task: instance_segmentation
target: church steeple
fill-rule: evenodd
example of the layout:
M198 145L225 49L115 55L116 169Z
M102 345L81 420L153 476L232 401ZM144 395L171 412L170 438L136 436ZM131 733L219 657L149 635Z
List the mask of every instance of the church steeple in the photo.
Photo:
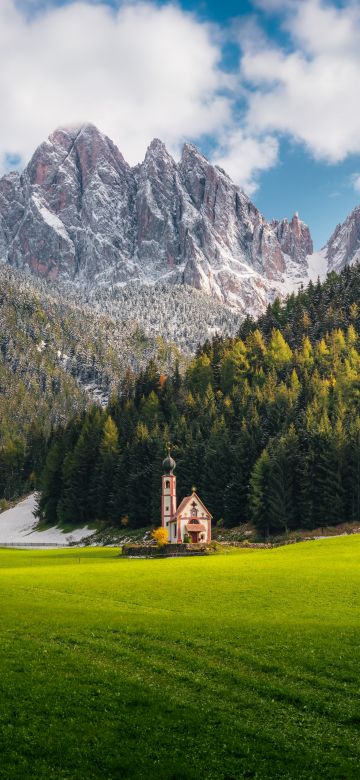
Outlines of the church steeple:
M175 461L171 456L170 451L170 447L168 447L168 454L166 458L164 460L162 465L164 474L165 473L169 473L171 476L176 466L176 462Z
M163 460L162 491L162 526L168 529L170 538L170 528L169 523L176 511L176 478L173 472L176 466L175 460L171 456L169 447L167 457Z

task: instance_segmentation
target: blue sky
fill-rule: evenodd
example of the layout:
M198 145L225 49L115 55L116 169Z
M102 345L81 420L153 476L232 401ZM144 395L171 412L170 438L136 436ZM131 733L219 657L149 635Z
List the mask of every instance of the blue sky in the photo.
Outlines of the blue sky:
M0 0L0 94L4 95L0 150L0 164L4 172L16 164L22 168L36 146L58 125L91 120L112 138L132 165L141 159L153 135L161 137L176 157L186 139L195 142L212 160L223 167L244 188L267 218L291 217L295 210L310 225L316 248L322 246L336 226L360 201L360 9L357 0L270 0L183 0L177 3L144 1L88 0Z

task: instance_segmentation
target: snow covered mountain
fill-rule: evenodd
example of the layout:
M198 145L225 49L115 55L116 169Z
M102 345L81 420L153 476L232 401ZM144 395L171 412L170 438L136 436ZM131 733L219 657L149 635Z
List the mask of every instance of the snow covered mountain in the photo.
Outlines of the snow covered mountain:
M267 222L247 196L236 186L222 169L209 163L193 145L185 144L179 164L172 158L161 141L153 140L142 163L131 168L111 140L89 123L78 128L57 129L35 152L23 174L11 173L0 179L0 259L21 270L30 269L35 275L49 281L66 283L80 290L88 289L110 292L128 286L183 284L198 289L230 307L240 314L259 314L276 295L289 293L326 266L338 270L355 255L359 247L360 206L349 218L350 223L338 228L323 252L314 256L310 231L296 213L291 220Z
M343 223L338 225L328 242L325 248L328 270L339 272L347 265L354 263L360 260L360 206L356 206L351 213Z
M0 179L0 258L20 269L29 268L37 275L49 280L70 280L79 284L123 286L130 282L152 284L158 281L190 285L211 295L241 312L259 312L278 292L289 268L292 275L303 276L306 271L306 255L313 250L309 230L295 215L290 223L286 220L268 223L249 199L220 168L211 165L194 146L186 144L178 165L168 153L162 142L156 139L150 144L143 163L131 168L111 141L90 124L76 129L58 129L36 151L23 174L11 173Z

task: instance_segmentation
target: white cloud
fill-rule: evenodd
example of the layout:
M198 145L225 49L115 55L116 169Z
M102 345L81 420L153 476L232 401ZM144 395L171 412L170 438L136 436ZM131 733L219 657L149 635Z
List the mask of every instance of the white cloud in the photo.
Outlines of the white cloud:
M113 139L131 165L142 159L149 140L158 135L176 155L184 139L201 142L203 136L210 137L215 150L213 157L248 193L254 191L261 172L276 164L278 158L279 136L283 133L306 145L316 158L339 162L351 153L360 153L360 102L357 97L360 74L360 5L356 0L338 9L331 0L254 0L254 6L274 14L288 41L283 47L271 41L251 22L245 23L238 20L239 44L242 48L241 68L237 75L225 73L221 64L224 31L200 20L170 1L160 6L155 0L119 0L117 11L98 0L71 0L57 9L49 0L0 0L0 103L1 109L0 162L4 170L17 153L25 163L36 147L56 126L92 122ZM237 120L239 99L245 106L241 120ZM29 16L23 10L43 9Z
M231 130L224 134L223 143L213 157L213 161L227 171L231 171L233 179L250 195L255 192L258 186L257 174L274 166L278 158L278 141L272 136L257 137L246 134L241 128Z
M215 134L231 120L231 97L225 93L230 82L219 66L221 51L214 29L172 5L159 7L148 2L124 5L116 12L102 5L76 2L61 8L51 8L29 20L15 6L13 0L0 0L0 96L1 114L0 159L7 153L20 153L26 160L35 148L56 126L90 121L97 125L114 140L131 164L141 159L147 145L154 136L160 136L173 150L186 137L200 137L203 133Z
M352 186L355 191L355 192L360 193L360 173L354 173L351 177L351 182Z
M358 2L351 2L341 8L336 8L333 3L319 0L295 0L290 4L277 0L272 6L283 7L284 28L292 43L292 47L280 48L254 31L250 35L248 30L242 41L243 49L242 76L252 88L248 95L247 127L250 133L285 133L305 144L315 157L330 162L339 162L352 153L360 153L360 102L358 98L360 74L360 8ZM263 0L257 0L265 7Z
M277 142L269 137L253 137L240 131L235 120L235 104L241 90L239 78L224 72L221 67L223 32L215 26L200 21L174 4L159 6L155 1L119 0L117 11L97 0L69 1L59 8L49 0L0 0L0 103L1 107L0 168L7 171L19 153L25 165L35 149L56 127L91 122L113 139L131 165L143 158L147 146L153 137L160 137L176 155L183 141L210 137L216 151L215 158L244 189L253 190L257 174L276 162Z

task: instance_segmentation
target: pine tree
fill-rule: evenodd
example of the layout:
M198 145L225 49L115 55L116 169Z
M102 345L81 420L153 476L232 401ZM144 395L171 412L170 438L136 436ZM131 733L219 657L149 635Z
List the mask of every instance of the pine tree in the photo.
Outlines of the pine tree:
M98 451L102 429L102 416L100 410L94 409L85 419L79 436L73 451L65 458L63 466L63 478L64 488L62 498L58 506L59 520L63 522L85 524L96 519L97 494L96 470Z
M297 456L299 445L294 425L291 425L288 431L282 435L278 441L273 443L269 449L270 459L270 476L268 501L269 509L269 521L272 531L288 533L290 529L295 527L296 507L296 476Z
M129 520L132 527L141 527L149 524L151 520L151 500L152 478L153 448L153 443L148 430L144 423L139 422L137 428L134 441L130 450L129 455L128 497L127 497Z
M353 521L360 521L360 418L358 414L354 419L350 421L349 430L349 436L345 446L344 465L344 491L346 498L346 519Z
M36 513L40 520L52 525L56 525L58 520L57 510L62 491L62 469L64 454L60 435L53 443L49 450L42 474L40 489L40 493L36 508Z
M269 493L271 468L269 452L265 449L256 462L252 471L250 482L250 505L252 518L258 530L264 537L268 537L272 529L270 523L270 510L268 497Z
M261 437L258 417L253 410L248 422L243 418L240 430L237 434L230 453L231 465L230 477L225 489L224 502L224 517L225 525L230 527L243 523L249 522L252 516L249 503L250 479L253 467L261 451Z
M119 435L117 427L110 415L104 419L103 430L99 448L99 454L96 466L96 473L95 477L96 483L97 511L97 517L102 520L109 520L111 516L113 487L119 452Z
M204 461L203 480L203 499L215 521L217 521L224 518L224 492L231 476L231 462L230 441L228 433L226 429L224 420L222 417L219 421L215 422L210 432L206 445Z

